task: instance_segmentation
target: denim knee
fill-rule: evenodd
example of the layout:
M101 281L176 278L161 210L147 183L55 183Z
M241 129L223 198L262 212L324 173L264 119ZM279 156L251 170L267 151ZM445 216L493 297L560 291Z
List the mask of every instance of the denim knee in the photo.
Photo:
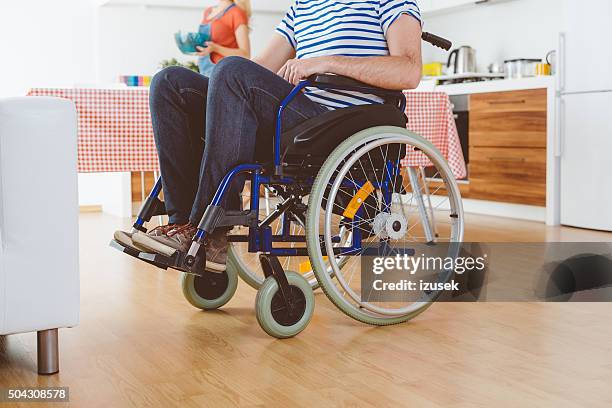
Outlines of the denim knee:
M224 58L218 62L211 75L210 79L212 83L223 81L227 83L230 80L238 80L243 77L251 71L252 66L256 64L250 60L239 56L230 56Z
M160 93L162 93L169 88L173 87L172 85L173 81L172 80L177 77L184 68L176 66L170 66L163 69L153 76L150 86L150 94L152 98Z

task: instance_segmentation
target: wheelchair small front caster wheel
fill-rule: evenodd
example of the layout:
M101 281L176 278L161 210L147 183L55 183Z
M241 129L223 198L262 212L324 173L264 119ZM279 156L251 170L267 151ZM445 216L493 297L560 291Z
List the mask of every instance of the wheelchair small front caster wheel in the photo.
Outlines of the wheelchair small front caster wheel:
M293 337L305 329L312 317L314 309L314 293L309 283L301 274L287 270L286 275L290 290L287 303L283 298L276 280L271 276L265 279L257 293L255 305L257 320L264 331L271 336L281 339Z
M222 273L216 273L204 271L202 276L195 275L186 273L182 273L180 277L180 284L184 296L190 304L197 308L204 310L212 310L220 308L228 302L233 296L237 288L238 280L237 274L233 271L229 269Z

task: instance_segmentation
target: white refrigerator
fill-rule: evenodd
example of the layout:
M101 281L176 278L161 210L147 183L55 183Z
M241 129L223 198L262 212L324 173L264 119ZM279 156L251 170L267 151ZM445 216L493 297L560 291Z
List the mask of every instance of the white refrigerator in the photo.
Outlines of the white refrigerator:
M600 230L612 231L612 23L612 0L591 0L584 2L564 0L564 31L560 34L558 54L558 132L557 155L560 159L560 206L561 223L565 225Z

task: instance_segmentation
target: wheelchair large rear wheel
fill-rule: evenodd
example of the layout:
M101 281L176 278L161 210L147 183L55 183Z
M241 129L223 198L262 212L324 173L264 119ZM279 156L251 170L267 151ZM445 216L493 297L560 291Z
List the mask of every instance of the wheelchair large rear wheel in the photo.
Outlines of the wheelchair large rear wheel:
M375 127L358 133L347 139L334 150L320 170L314 183L309 199L306 229L309 256L316 277L327 296L345 314L361 322L374 325L386 325L404 322L423 312L437 299L441 292L415 293L416 299L404 300L374 298L361 287L361 257L367 247L404 248L413 247L417 244L437 245L451 257L457 257L460 243L463 238L463 212L458 185L445 159L432 144L420 136L399 127ZM341 268L332 256L327 263L324 256L334 250L334 237L348 225L363 236L362 246L345 257L349 259ZM421 161L427 162L426 168L413 167L401 168L407 151L420 156ZM355 216L355 203L359 203L359 215ZM327 272L331 266L333 274ZM360 188L367 185L372 188Z

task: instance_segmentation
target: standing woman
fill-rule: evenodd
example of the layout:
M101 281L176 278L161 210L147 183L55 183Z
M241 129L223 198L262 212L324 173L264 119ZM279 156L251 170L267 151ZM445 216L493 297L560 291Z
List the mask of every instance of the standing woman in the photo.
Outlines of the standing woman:
M250 0L220 0L216 6L212 6L205 9L200 31L204 27L209 26L210 29L211 41L207 42L205 47L197 47L199 56L198 63L201 74L209 77L215 65L222 59L227 56L238 56L250 59L250 45L248 24L251 13L251 9Z

